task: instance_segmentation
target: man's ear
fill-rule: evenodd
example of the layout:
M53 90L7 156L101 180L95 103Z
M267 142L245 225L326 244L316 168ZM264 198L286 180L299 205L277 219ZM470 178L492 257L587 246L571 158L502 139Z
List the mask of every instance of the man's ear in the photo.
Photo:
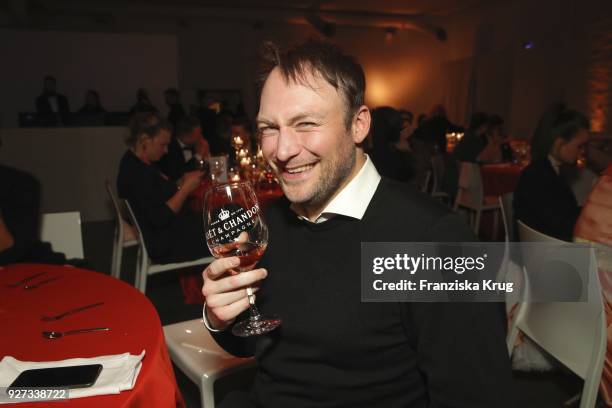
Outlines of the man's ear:
M370 111L368 107L363 104L357 111L353 117L351 129L351 135L353 140L355 144L360 144L365 139L369 132L371 123L371 116Z

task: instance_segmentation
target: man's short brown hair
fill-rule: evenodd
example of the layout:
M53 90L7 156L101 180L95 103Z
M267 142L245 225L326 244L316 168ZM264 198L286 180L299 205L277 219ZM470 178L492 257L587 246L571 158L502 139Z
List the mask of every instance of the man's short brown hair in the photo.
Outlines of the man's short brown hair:
M335 44L315 39L311 39L303 43L282 51L277 45L271 42L265 42L262 51L262 64L258 79L258 87L260 91L269 75L274 68L278 67L284 79L296 83L309 85L309 75L319 75L339 92L345 100L345 122L347 129L350 128L353 116L364 103L365 93L365 76L362 68L353 57L345 54Z

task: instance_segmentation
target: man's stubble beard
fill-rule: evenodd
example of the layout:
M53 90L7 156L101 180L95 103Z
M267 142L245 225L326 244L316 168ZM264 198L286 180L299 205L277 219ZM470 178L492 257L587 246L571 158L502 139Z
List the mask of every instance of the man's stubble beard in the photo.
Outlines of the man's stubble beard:
M313 194L310 200L306 201L301 205L310 206L319 206L329 200L337 191L340 186L351 173L355 165L356 159L356 147L351 144L341 157L334 158L337 160L329 163L324 167L321 168L320 179L315 187Z

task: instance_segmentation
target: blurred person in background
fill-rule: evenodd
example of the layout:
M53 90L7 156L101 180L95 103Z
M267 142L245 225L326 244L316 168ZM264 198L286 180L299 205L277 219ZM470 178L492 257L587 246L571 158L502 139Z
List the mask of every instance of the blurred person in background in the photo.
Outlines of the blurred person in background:
M402 116L400 112L390 107L380 107L372 110L372 120L371 131L374 147L372 154L372 160L381 175L402 182L409 182L415 177L415 162L409 142L409 134L402 132L403 120Z
M15 263L26 262L56 264L64 264L69 263L79 266L84 266L83 260L67 260L63 253L54 252L50 244L40 240L40 216L41 188L39 181L32 175L23 171L6 166L0 165L0 222L0 265Z
M178 184L160 172L154 164L167 152L167 147L171 139L171 125L156 112L136 114L132 117L129 128L130 133L126 142L129 148L121 159L117 181L117 190L120 198L127 200L132 208L142 231L149 255L155 262L162 263L180 262L198 259L210 255L203 239L203 222L201 214L191 211L185 204L190 195L200 184L203 173L199 170L185 173Z
M202 161L210 156L210 152L208 143L203 135L199 119L194 116L185 116L178 121L177 126L174 130L174 135L168 145L168 151L156 164L161 171L172 180L177 181L186 173L200 168Z
M516 218L522 221L532 228L547 235L566 241L572 241L574 227L580 211L575 195L568 183L564 168L569 166L574 168L579 155L589 139L589 121L582 113L565 108L563 104L557 104L544 114L540 120L531 142L531 163L522 171L514 196L514 209Z
M446 154L446 133L461 131L462 128L450 122L446 115L446 109L441 105L435 105L431 110L429 114L422 124L415 131L414 137L421 140L434 148L439 154Z
M186 112L181 102L180 98L180 94L178 90L174 88L168 88L164 93L164 98L165 102L169 109L169 112L167 118L168 122L172 125L173 128L176 128L180 119L186 116Z
M511 155L508 159L508 153L509 148L504 127L504 120L498 115L490 115L487 120L486 125L486 144L477 157L477 162L484 163L500 163L505 159L511 160Z
M194 115L198 117L200 121L203 135L208 141L215 140L216 112L208 106L209 100L206 91L200 90L197 95L198 99L198 105L195 110Z
M488 115L483 112L478 112L471 115L469 127L463 137L457 144L453 153L453 155L457 161L464 162L477 162L479 156L488 144L487 131Z
M140 113L145 112L158 112L157 108L151 103L148 93L145 89L141 88L137 90L136 104L132 106L130 110L130 114Z
M91 89L86 92L85 97L85 104L79 109L77 113L81 115L92 115L103 114L107 111L102 107L99 95L97 91Z
M36 98L35 104L37 113L45 115L57 114L63 124L67 123L68 116L70 112L69 104L67 99L64 95L57 93L57 81L55 77L49 75L44 78L42 94Z

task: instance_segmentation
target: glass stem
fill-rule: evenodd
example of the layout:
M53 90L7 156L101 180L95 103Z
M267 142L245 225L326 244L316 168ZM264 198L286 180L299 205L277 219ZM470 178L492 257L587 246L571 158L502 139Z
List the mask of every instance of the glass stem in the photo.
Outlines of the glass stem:
M250 312L249 319L252 322L256 322L260 320L261 319L261 315L256 305L254 303L250 305L249 312Z

